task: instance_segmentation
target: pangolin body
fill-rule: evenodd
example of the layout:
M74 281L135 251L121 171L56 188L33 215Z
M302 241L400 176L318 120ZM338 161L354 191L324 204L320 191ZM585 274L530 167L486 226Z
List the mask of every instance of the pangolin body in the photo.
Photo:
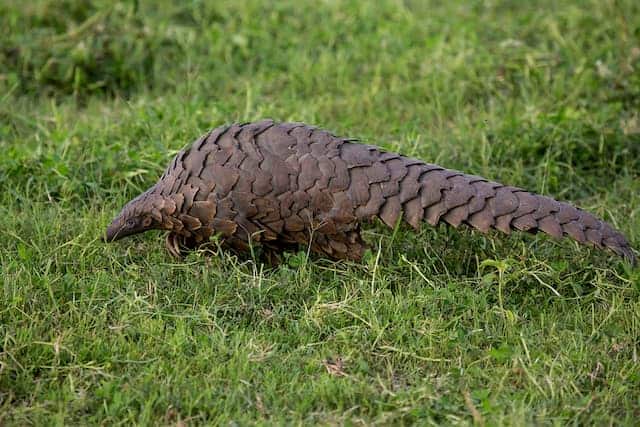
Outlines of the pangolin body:
M579 242L609 249L635 263L636 258L626 238L607 223L580 209L554 199L393 153L374 146L362 144L301 123L281 123L265 121L219 127L202 136L188 148L178 153L157 183L127 204L107 229L106 237L108 241L152 229L168 229L167 248L177 256L181 247L191 248L208 241L213 234L221 234L224 245L242 251L248 250L251 244L261 244L267 253L276 253L300 245L308 245L312 251L334 259L360 260L366 247L360 233L361 223L377 218L392 228L402 219L416 230L424 220L433 226L443 221L456 227L464 223L484 233L493 228L508 234L511 230L534 232L541 231L557 238L568 236Z

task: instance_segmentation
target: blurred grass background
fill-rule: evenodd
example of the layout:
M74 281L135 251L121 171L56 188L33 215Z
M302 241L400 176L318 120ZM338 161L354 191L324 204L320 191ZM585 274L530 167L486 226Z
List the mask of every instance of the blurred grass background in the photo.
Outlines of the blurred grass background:
M0 309L0 424L90 424L271 423L372 424L634 424L640 414L638 351L640 343L640 274L610 255L537 236L484 237L469 231L426 227L417 235L402 229L392 234L375 227L368 232L373 254L361 265L306 258L303 251L274 269L224 252L213 258L196 253L178 264L165 253L159 232L106 246L98 240L109 220L127 200L153 184L175 152L207 130L224 123L267 118L303 121L416 157L571 201L612 222L640 246L640 3L633 1L496 1L442 2L385 0L380 2L328 1L112 2L106 1L0 0L0 217L2 291Z

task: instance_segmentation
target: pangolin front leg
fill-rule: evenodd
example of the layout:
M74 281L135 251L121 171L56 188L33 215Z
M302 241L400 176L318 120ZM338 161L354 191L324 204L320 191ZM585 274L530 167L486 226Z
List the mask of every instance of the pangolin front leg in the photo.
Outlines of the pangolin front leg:
M225 246L245 252L253 245L264 245L266 251L277 253L301 244L315 252L336 259L360 260L366 246L360 234L360 225L377 218L391 228L402 220L417 230L424 221L434 226L442 221L455 227L464 224L483 232L494 229L507 233L516 230L534 233L540 231L557 238L569 237L581 243L609 250L635 263L636 257L627 239L607 223L572 205L514 187L508 186L359 143L301 123L279 123L267 121L219 127L204 135L176 156L156 184L126 205L107 229L106 239L110 241L151 229L170 230L166 245L172 254L179 255L183 247L194 247L207 242L216 234L221 235Z

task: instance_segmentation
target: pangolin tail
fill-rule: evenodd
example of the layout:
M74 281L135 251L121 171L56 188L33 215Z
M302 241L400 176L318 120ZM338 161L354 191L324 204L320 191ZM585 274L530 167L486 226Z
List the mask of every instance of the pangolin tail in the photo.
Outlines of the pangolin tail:
M394 157L391 162L404 163L406 174L397 177L397 189L380 206L377 216L389 226L394 226L400 214L407 223L417 229L423 220L434 226L443 221L455 227L465 224L485 233L492 228L508 234L513 230L535 233L540 231L557 238L568 236L580 243L608 249L630 261L634 266L638 260L625 236L604 221L581 209L565 203L515 187L507 186L478 177L401 157ZM386 183L381 183L383 197Z

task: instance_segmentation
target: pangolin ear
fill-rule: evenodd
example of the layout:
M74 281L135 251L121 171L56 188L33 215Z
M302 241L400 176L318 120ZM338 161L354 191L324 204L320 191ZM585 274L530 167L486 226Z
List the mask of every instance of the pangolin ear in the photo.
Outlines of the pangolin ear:
M152 223L152 217L150 216L145 216L142 221L142 226L145 228L149 227Z
M162 221L162 215L160 211L160 210L153 208L150 212L151 218L159 223L163 222Z

